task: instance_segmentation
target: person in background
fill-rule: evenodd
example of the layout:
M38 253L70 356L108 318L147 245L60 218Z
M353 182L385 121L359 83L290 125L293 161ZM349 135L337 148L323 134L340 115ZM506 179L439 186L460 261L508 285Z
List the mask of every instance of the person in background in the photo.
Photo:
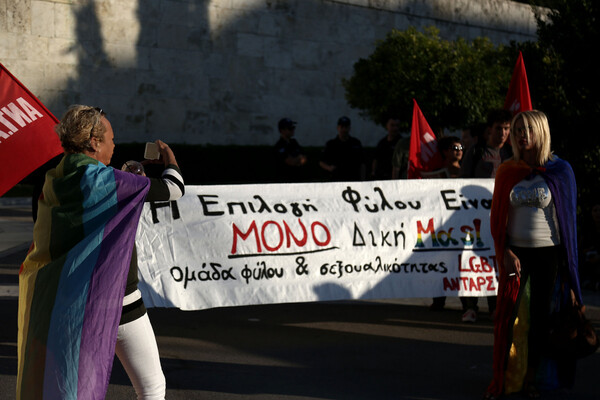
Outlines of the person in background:
M408 165L409 154L410 146L410 135L406 135L400 137L396 144L392 157L392 179L407 179Z
M392 178L393 169L392 164L394 149L400 138L399 124L400 122L398 118L394 116L388 118L385 125L387 132L387 134L379 141L375 150L375 155L372 162L371 178L375 180L388 180Z
M442 137L438 142L437 147L442 157L443 162L442 169L444 172L444 177L451 178L460 178L460 163L463 153L463 147L459 138L454 136L448 136L446 137ZM431 311L437 311L442 310L445 306L446 296L432 298L434 299L430 307Z
M85 105L75 105L70 107L56 127L65 155L56 168L48 171L39 202L32 247L23 263L19 277L19 317L17 398L104 398L115 352L129 376L139 399L165 399L166 384L153 331L138 287L137 260L135 248L135 234L144 201L173 201L184 195L184 183L174 155L168 145L159 140L155 141L165 168L161 178L153 179L113 169L110 164L115 146L113 129L103 110Z
M485 124L481 123L478 123L462 130L461 135L461 141L464 148L464 154L468 151L475 145L478 143L481 143L485 140L484 137Z
M462 164L462 177L467 178L494 178L497 170L500 164L511 156L510 151L505 150L508 148L507 141L509 134L512 115L509 111L500 109L491 111L488 116L485 127L483 140L479 140L465 153Z
M328 141L322 154L319 166L327 172L331 181L360 181L365 179L365 175L364 154L361 142L356 138L350 136L351 126L351 122L348 117L343 116L338 119L337 126L337 134L335 138Z
M510 138L515 157L502 164L496 173L490 220L490 225L499 268L498 304L494 330L493 377L484 398L491 399L521 391L530 398L539 398L539 388L571 387L574 382L575 355L568 359L557 359L547 363L552 315L573 295L579 304L583 304L578 275L576 217L577 189L574 174L569 163L552 154L549 125L545 113L535 110L518 113L512 120Z
M307 158L302 148L297 141L293 137L295 133L297 122L287 118L282 118L278 123L278 129L280 134L280 138L275 145L276 159L277 159L276 172L278 176L278 181L283 183L288 182L300 182L304 180L304 168L307 162Z
M461 177L466 178L494 178L499 167L502 162L512 155L512 152L508 152L502 151L508 139L510 130L510 123L512 119L512 114L506 110L499 109L489 112L484 133L484 140L478 139L477 143L470 148L464 156L461 166ZM463 308L462 322L475 322L477 318L478 306L478 297L460 297ZM496 300L495 296L487 296L489 314L493 316L496 305Z
M438 142L438 149L441 154L443 162L442 168L446 169L448 178L459 178L461 175L461 162L464 150L464 148L459 138L454 136L442 137Z

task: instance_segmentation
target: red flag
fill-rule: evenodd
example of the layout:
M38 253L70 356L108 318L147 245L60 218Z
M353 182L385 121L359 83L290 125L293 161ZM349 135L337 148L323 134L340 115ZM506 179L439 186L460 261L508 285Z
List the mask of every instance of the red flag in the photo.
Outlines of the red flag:
M54 126L59 122L34 95L11 74L4 66L0 63L0 167L3 171L0 175L0 196L36 169L55 156L63 152L58 136L54 131Z
M519 53L518 59L514 69L506 99L505 100L504 109L511 111L513 116L522 111L529 111L533 109L530 96L527 77L522 54L520 51Z
M441 168L442 162L441 156L437 149L437 141L435 135L426 120L424 116L419 108L415 99L413 99L414 104L411 131L411 136L409 154L409 161L407 179L421 179L421 172L430 172L435 170Z

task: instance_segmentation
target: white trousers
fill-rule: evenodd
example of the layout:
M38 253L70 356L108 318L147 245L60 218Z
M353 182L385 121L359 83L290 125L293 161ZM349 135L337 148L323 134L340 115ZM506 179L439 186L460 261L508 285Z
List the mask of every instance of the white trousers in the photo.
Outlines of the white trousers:
M119 326L115 352L130 379L137 394L137 398L141 400L164 400L166 393L166 380L161 367L158 349L154 333L147 313L141 317L133 321Z

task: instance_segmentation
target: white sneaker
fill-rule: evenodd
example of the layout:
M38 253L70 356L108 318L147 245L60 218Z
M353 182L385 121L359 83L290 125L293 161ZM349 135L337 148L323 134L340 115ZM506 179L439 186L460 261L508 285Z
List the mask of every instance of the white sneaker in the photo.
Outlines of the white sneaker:
M473 323L476 322L476 318L477 316L475 310L471 309L469 309L463 314L462 318L462 322L469 322Z

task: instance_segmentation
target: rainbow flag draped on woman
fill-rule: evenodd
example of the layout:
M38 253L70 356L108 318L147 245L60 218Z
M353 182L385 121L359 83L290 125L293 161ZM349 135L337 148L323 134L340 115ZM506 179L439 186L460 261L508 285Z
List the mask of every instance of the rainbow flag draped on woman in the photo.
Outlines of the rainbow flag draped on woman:
M144 200L149 188L148 178L116 170L82 154L70 154L65 156L56 168L48 172L39 204L38 217L34 229L34 241L20 272L19 282L17 399L103 399L106 394L112 366L125 286L137 227Z

